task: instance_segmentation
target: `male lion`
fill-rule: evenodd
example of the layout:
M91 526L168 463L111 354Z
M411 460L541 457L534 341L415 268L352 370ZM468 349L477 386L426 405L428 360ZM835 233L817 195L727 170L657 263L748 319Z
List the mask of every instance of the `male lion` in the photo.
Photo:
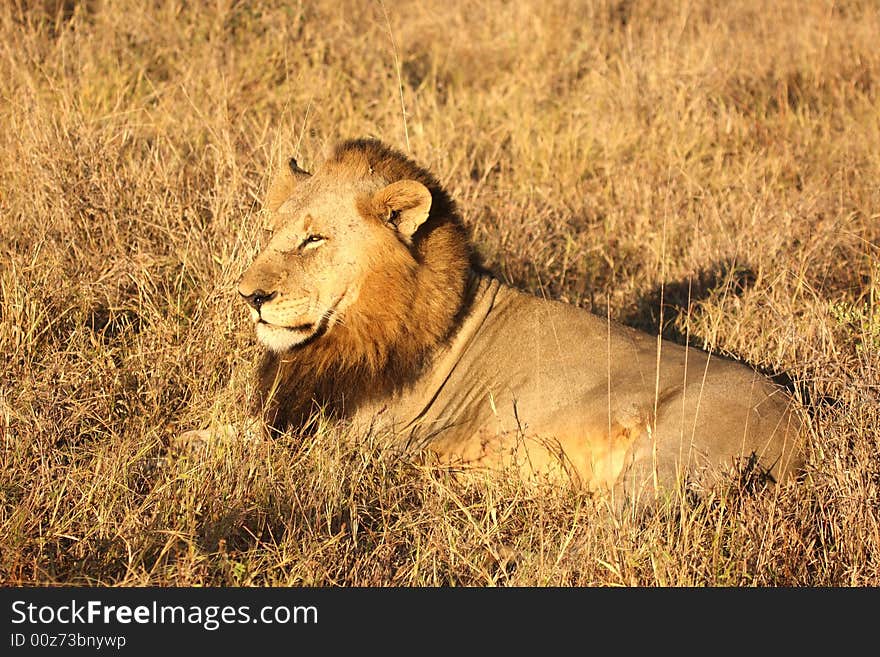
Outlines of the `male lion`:
M651 495L685 481L706 486L731 467L758 466L769 481L779 480L801 466L801 425L789 395L749 367L688 348L609 322L579 308L518 292L474 266L467 235L452 200L430 173L376 140L355 140L342 143L313 175L301 170L293 159L271 186L267 198L271 239L240 279L238 291L249 305L258 340L267 348L259 367L256 405L271 430L305 429L316 407L359 428L388 430L410 449L433 451L441 461L463 467L515 468L523 477L571 480L588 489Z

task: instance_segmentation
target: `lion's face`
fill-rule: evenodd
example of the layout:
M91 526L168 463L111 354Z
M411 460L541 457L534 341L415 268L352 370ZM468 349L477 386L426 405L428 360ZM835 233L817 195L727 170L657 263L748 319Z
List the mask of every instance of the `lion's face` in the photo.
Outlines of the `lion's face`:
M266 225L269 241L239 282L239 293L248 303L259 341L273 352L283 352L317 340L344 324L347 314L356 311L361 292L371 279L394 272L396 279L412 278L417 264L409 248L409 238L428 213L431 197L426 187L415 181L402 181L385 187L375 181L344 182L335 177L328 179L299 172L305 179L298 181L295 189L270 214Z

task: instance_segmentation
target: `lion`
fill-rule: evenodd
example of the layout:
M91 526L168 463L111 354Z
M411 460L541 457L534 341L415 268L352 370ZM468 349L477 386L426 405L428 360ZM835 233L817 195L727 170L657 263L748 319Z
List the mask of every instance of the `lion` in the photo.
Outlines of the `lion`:
M388 431L402 448L427 455L460 470L508 470L527 480L567 481L585 489L630 496L653 495L681 484L704 486L718 481L720 473L757 468L768 482L779 482L802 467L802 422L791 395L748 366L640 332L565 303L539 298L504 284L479 265L456 205L432 174L401 153L376 140L361 139L342 142L312 174L301 169L293 158L272 183L266 198L268 242L239 280L238 292L248 304L258 340L265 349L258 367L254 409L270 432L308 431L317 409L359 431Z

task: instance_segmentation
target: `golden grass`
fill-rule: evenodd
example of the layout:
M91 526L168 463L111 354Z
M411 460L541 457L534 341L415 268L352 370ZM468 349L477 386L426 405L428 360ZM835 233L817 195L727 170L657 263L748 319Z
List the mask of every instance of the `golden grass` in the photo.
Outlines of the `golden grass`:
M0 581L5 584L280 585L880 585L880 48L880 10L873 0L671 3L646 0L456 1L405 3L263 1L192 3L132 0L17 2L0 8ZM192 455L169 450L170 437L215 420L240 424L256 346L233 282L257 249L258 207L273 165L291 153L308 169L338 138L373 135L406 150L437 174L458 201L486 263L513 284L790 375L811 413L808 470L802 483L759 496L725 490L699 501L675 499L654 509L615 515L600 501L565 490L532 490L503 480L472 487L386 452L379 441L326 428L314 441L220 442Z

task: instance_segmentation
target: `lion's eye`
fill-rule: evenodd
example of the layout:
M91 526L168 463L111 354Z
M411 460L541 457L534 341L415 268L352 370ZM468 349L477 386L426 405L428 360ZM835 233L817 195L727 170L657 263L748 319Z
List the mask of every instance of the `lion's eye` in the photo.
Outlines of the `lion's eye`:
M311 246L315 246L324 241L326 238L320 235L309 235L301 242L300 248L307 248Z

